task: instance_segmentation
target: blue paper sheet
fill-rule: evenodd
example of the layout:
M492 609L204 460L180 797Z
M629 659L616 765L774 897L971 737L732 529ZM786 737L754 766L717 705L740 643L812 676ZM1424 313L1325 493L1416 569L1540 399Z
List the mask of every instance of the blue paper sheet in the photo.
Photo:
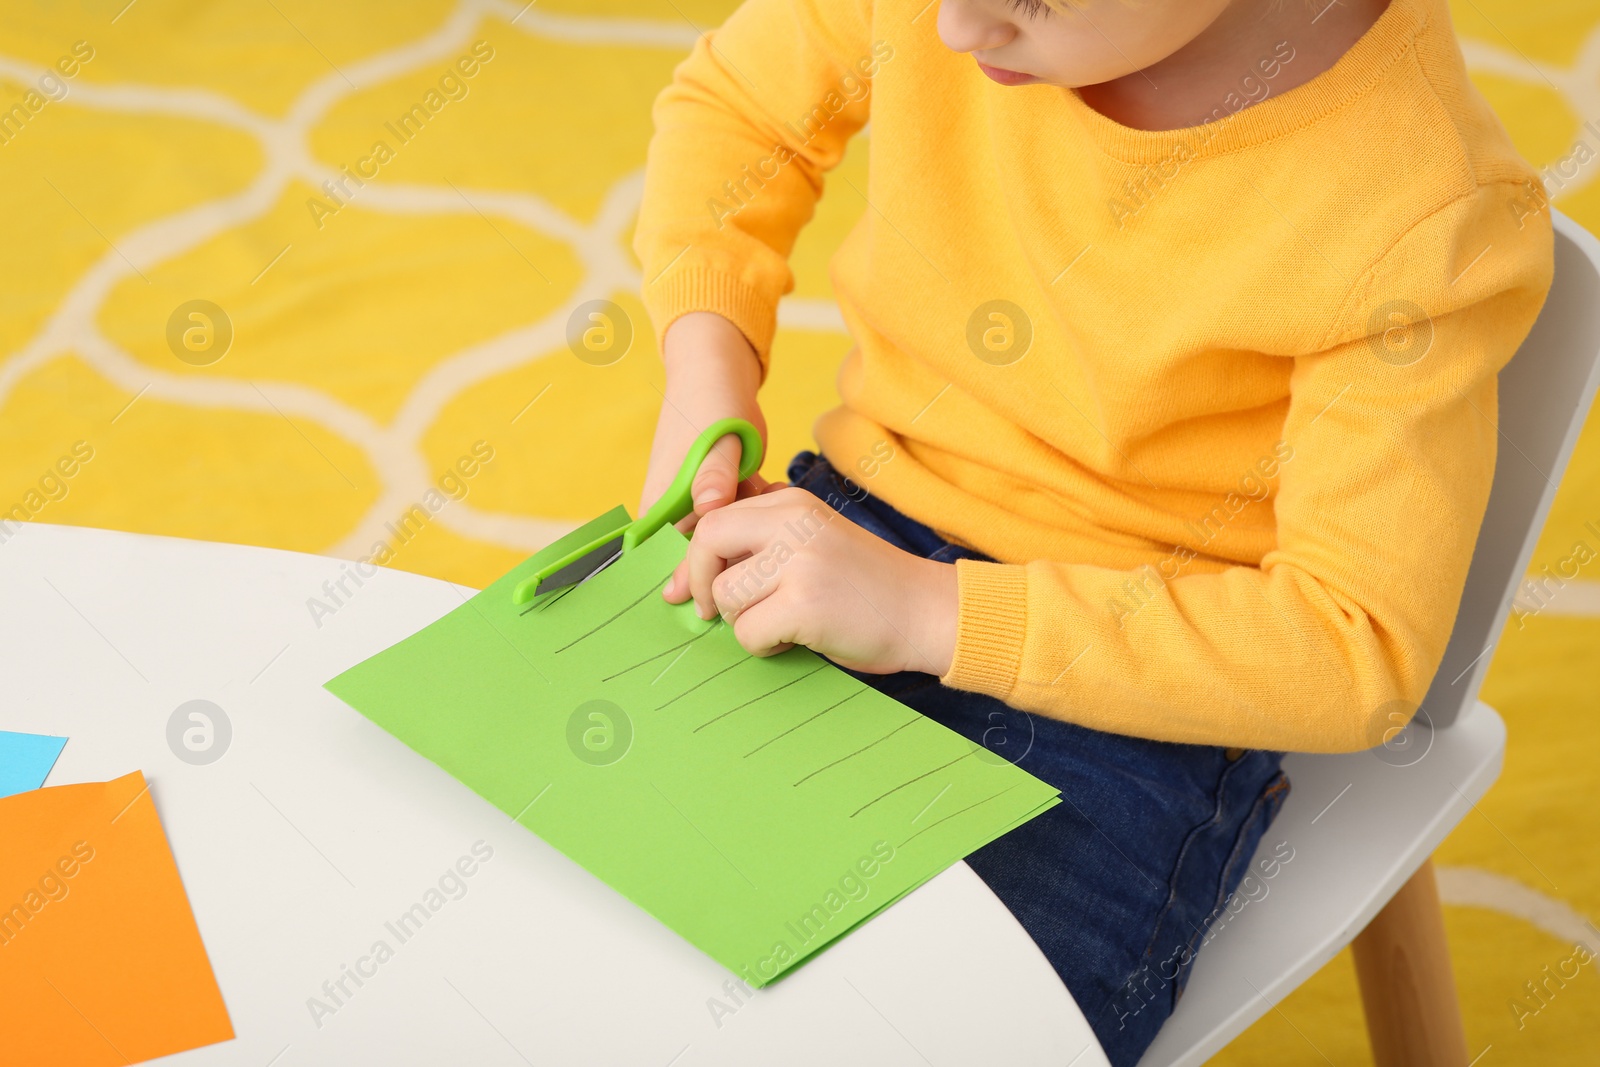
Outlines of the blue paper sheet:
M40 788L60 754L68 739L60 737L0 731L0 798Z

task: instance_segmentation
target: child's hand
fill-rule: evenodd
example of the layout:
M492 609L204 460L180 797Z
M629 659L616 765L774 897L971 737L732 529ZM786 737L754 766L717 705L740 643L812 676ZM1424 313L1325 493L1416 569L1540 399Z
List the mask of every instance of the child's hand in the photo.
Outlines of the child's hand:
M765 441L765 422L756 400L761 368L756 354L737 327L723 317L706 311L683 315L667 329L662 350L668 376L639 510L642 515L666 490L676 476L692 442L707 425L727 417L740 417L754 425ZM691 488L694 510L676 525L686 533L710 510L762 491L770 485L758 473L742 484L738 477L740 446L737 438L729 434L721 439L703 461Z
M746 651L761 657L777 653L802 644L848 668L876 674L910 669L940 676L948 673L955 643L958 596L955 565L932 562L895 548L842 516L803 489L777 486L774 491L703 514L683 560L662 592L671 604L693 599L702 619L721 613Z

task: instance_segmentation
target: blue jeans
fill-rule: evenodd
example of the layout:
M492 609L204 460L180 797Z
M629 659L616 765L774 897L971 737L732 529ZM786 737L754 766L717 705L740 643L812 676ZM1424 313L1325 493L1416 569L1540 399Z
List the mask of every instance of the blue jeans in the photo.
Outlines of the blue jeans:
M1013 709L996 698L944 687L935 676L914 672L880 675L849 672L862 681L993 751L1061 791L1062 803L966 857L968 863L1005 904L1049 960L1085 1015L1114 1067L1135 1065L1177 1003L1205 935L1250 867L1253 854L1289 791L1279 752L1178 744L1107 733ZM866 492L813 452L803 451L790 463L788 478L863 528L906 551L940 562L990 558L953 544Z

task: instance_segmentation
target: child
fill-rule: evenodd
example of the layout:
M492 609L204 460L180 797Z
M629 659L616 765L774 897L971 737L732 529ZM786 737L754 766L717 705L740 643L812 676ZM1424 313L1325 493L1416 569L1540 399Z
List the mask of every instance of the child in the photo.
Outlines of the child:
M736 482L737 441L726 437L695 481L697 533L664 596L725 617L746 649L763 656L802 643L1061 789L1064 802L968 858L1054 965L1116 1065L1136 1063L1181 994L1196 950L1285 798L1284 751L1345 752L1376 746L1416 711L1445 650L1489 491L1496 450L1496 377L1533 324L1553 276L1553 239L1541 186L1467 76L1441 0L782 0L751 0L699 41L659 99L635 247L668 375L644 499L662 492L700 428L727 415L755 421L790 250L847 141L871 119L869 182L834 194L865 199L865 213L832 262L832 281L854 343L837 378L842 403L815 424L821 454L799 453L786 486Z

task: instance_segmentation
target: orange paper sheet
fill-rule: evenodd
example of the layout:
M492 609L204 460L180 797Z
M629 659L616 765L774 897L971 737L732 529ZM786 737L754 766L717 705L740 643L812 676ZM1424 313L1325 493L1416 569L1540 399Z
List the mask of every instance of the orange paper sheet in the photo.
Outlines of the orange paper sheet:
M233 1030L143 773L135 772L113 781L47 788L0 798L0 1065L68 1067L129 1064L233 1038Z

